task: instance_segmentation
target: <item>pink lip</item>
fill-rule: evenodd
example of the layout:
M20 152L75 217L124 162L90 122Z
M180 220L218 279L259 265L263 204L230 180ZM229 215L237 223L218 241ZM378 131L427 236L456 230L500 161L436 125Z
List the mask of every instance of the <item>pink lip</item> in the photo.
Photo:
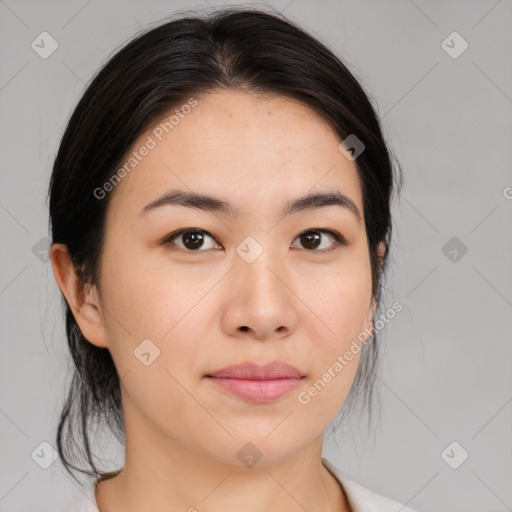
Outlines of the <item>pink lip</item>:
M278 361L262 366L257 365L253 363L247 363L227 367L206 376L213 382L225 390L240 397L249 401L262 403L270 402L279 398L297 386L301 381L304 376L298 369L283 362Z

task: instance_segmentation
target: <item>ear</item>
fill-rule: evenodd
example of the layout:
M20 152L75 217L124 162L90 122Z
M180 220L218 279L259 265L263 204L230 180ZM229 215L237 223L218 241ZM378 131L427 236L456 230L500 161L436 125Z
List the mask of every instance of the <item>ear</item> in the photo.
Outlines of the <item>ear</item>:
M50 259L56 281L60 290L64 296L82 333L86 339L96 346L106 348L108 344L104 320L98 295L96 286L90 285L86 285L78 276L74 265L65 244L52 244L50 251Z
M381 241L378 246L377 248L377 252L379 261L379 268L380 268L383 262L384 258L386 254L386 247L385 242Z
M372 296L371 306L368 313L367 322L367 328L371 330L373 335L373 317L375 313L376 305L376 300ZM381 268L384 258L386 254L386 247L384 242L380 242L377 248L377 253L379 261L379 269Z

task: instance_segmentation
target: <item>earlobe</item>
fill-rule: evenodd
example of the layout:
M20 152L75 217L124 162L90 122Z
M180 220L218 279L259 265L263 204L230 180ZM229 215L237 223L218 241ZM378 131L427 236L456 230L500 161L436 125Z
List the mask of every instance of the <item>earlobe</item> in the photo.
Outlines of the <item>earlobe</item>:
M376 306L376 302L375 298L372 298L371 305L367 319L367 323L366 328L367 331L371 332L372 337L374 333L373 317L375 312Z
M55 279L60 290L64 296L82 333L87 340L99 347L107 348L107 338L105 328L104 319L101 313L101 309L96 286L91 286L84 284L77 274L75 268L65 244L53 244L50 249L50 259Z

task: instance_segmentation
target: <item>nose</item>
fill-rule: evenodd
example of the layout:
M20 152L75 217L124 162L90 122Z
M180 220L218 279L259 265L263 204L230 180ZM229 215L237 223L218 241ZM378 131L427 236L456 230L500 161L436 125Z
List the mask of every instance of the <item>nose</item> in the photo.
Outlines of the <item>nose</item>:
M291 289L290 274L275 258L266 257L268 253L264 252L259 258L250 263L241 258L236 258L228 280L226 284L226 298L222 320L224 330L233 336L248 336L258 340L274 339L280 339L288 336L296 330L297 318L296 306L300 302Z

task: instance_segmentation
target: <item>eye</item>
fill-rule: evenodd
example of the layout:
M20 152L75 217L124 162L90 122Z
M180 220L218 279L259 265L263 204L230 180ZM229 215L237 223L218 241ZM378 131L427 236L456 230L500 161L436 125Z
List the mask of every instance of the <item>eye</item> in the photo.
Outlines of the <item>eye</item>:
M165 238L163 242L164 245L173 244L189 252L203 252L216 247L208 247L204 248L204 239L209 238L214 239L207 231L197 228L188 229L184 229L174 233ZM178 245L174 241L176 239L183 243L183 246ZM204 250L199 250L201 248Z
M210 249L215 249L217 245L213 236L206 231L200 228L190 228L180 230L169 235L162 241L162 245L176 245L180 248L188 252L204 252ZM315 228L302 232L297 238L308 252L329 252L336 249L337 247L347 245L345 238L337 232L326 229ZM322 247L321 239L323 235L329 235L334 241L326 247ZM205 246L205 239L209 238L215 243ZM181 242L181 246L177 241Z
M297 237L301 242L308 252L329 252L337 248L337 247L347 245L346 239L338 233L334 231L326 229L320 229L314 228L303 232ZM330 237L334 239L334 243L332 243L326 247L322 248L319 250L315 250L322 245L320 242L322 235L328 234Z

